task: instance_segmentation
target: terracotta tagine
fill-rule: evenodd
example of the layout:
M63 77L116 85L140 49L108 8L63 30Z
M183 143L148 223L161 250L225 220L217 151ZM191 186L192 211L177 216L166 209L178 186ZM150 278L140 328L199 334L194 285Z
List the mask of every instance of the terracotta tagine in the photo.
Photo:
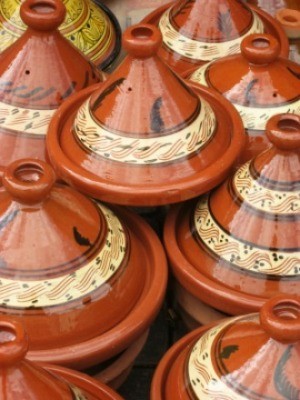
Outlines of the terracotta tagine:
M217 325L200 328L183 338L168 351L158 366L153 379L150 400L214 400L218 399L239 400L245 399L250 400L266 399L271 400L298 399L300 392L299 370L300 354L300 297L287 295L273 298L265 303L258 314L252 314L224 320Z
M152 25L143 24L129 27L123 37L124 47L128 55L118 69L112 73L106 82L96 88L88 88L64 103L50 124L47 139L47 148L49 157L59 176L69 183L85 193L108 202L137 206L152 206L181 201L193 197L210 189L224 179L240 153L245 139L241 120L231 104L211 90L188 85L172 72L169 68L157 55L162 39L159 30Z
M25 359L29 344L28 337L23 328L22 324L10 317L0 316L0 365L1 369L0 380L1 400L8 400L42 400L121 400L120 396L104 385L87 376L71 370L49 365L40 366Z
M289 39L290 47L290 59L300 64L300 3L298 3L298 10L288 9L281 9L277 11L276 16L277 19L281 24L286 34Z
M254 5L259 7L275 17L277 12L278 11L285 8L295 10L300 10L300 4L298 0L244 0L249 4Z
M300 113L300 65L283 58L279 57L279 43L273 36L253 34L244 39L241 45L241 54L230 56L213 62L188 73L190 80L212 88L221 94L233 104L242 117L245 129L248 134L248 142L244 152L241 157L241 162L247 161L255 156L268 147L269 143L265 135L265 129L268 119L274 115L287 112L292 113Z
M115 60L119 53L120 47L121 30L118 21L111 11L101 2L97 0L62 0L65 6L67 11L65 18L61 21L60 28L61 33L75 46L100 68L105 69ZM27 21L23 21L20 15L20 8L23 0L1 0L0 17L0 52L2 52L16 41L26 30ZM47 14L44 1L39 0L40 6L39 11ZM76 69L76 59L70 59Z
M54 183L56 178L51 167L42 161L30 159L13 162L3 172L0 194L0 222L1 230L0 253L0 314L13 316L24 324L30 340L28 359L66 366L81 370L96 366L98 375L106 377L106 381L115 383L125 376L133 362L133 354L137 355L145 341L148 329L163 301L167 277L165 254L157 236L141 218L126 210L115 210L89 199L65 185Z
M179 0L159 8L144 19L143 22L158 25L163 35L163 45L159 54L176 72L182 73L194 66L199 66L211 61L240 52L240 42L249 34L266 32L275 36L281 44L281 55L288 56L288 42L283 30L279 23L267 13L253 6L248 5L238 0L188 0Z
M21 7L21 17L29 27L22 37L16 41L13 45L0 55L0 165L5 166L17 159L28 157L43 159L45 155L45 137L48 125L57 108L67 97L97 82L103 78L92 64L62 37L57 28L65 18L65 6L58 0L26 0Z
M241 167L217 189L193 201L174 208L167 217L164 233L165 246L173 272L180 290L177 300L186 313L199 324L219 318L221 313L236 315L259 310L265 301L276 294L298 294L300 289L300 147L300 115L282 114L271 118L267 125L267 135L274 146Z

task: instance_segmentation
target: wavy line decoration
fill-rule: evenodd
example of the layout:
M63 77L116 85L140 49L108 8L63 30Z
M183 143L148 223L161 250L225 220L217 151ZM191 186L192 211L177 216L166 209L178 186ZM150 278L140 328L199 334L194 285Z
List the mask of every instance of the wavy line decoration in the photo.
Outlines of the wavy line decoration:
M216 123L215 115L209 104L201 98L201 110L197 118L189 125L178 132L167 135L144 138L133 138L128 135L122 135L109 131L94 120L91 114L88 99L79 110L75 119L73 129L74 134L86 150L96 155L110 160L132 164L146 165L151 164L160 164L180 159L192 155L201 150L211 139L215 133Z
M248 244L231 236L217 224L209 209L209 196L203 196L196 206L194 217L194 225L196 233L199 239L214 255L223 260L236 267L259 274L264 274L268 275L284 277L300 276L300 250L291 252L282 250L278 251L264 249L253 244Z
M240 52L240 44L243 39L250 34L257 33L264 33L264 27L263 23L256 13L252 12L253 18L253 24L246 34L236 39L222 42L214 42L212 43L199 41L186 37L179 32L175 30L170 21L170 10L167 10L162 16L159 23L159 27L163 36L163 44L174 52L189 59L194 60L210 61L221 58L227 55L235 54Z
M0 306L21 309L56 306L76 300L88 295L92 292L98 289L112 278L121 267L125 258L128 244L122 223L120 221L114 213L103 205L96 203L103 214L107 224L107 235L103 246L97 255L86 264L74 272L51 279L43 280L17 280L0 278Z

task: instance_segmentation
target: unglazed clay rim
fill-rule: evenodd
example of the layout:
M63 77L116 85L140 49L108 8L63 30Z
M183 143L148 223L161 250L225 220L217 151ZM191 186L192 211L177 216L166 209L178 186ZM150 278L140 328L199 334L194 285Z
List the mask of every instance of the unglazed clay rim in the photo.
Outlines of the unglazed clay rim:
M158 238L150 226L137 215L124 209L121 210L115 207L111 209L123 218L125 225L128 220L135 226L138 237L144 237L149 248L147 254L152 251L152 258L151 265L148 272L151 276L149 280L149 287L146 293L142 293L140 299L131 311L122 321L100 336L73 345L43 350L33 350L28 352L28 357L31 361L42 362L67 366L75 366L80 363L80 369L87 368L107 360L121 352L132 344L151 324L159 311L164 298L167 282L167 276L168 274L166 257L162 246Z
M194 296L208 305L218 310L231 315L236 315L253 312L257 312L262 306L267 299L259 296L253 296L249 294L237 291L222 285L218 282L207 277L195 269L188 261L178 246L177 239L177 224L183 207L187 205L179 205L172 209L167 216L164 228L164 242L165 248L170 264L172 270L176 278L183 287Z
M99 84L91 86L67 99L54 115L50 123L46 140L47 154L51 163L59 176L72 186L86 194L104 201L125 205L129 205L140 206L145 205L149 206L169 204L187 200L210 190L226 178L229 170L236 161L242 150L246 140L243 124L237 111L224 97L213 90L190 82L186 82L189 87L193 89L209 103L210 98L217 102L228 114L232 122L232 126L233 130L229 147L227 148L222 157L215 161L204 169L188 178L184 178L171 184L147 185L131 188L120 183L112 184L83 169L72 162L64 153L60 146L60 142L61 126L63 125L64 119L68 117L69 111L82 104L84 100L97 89Z
M251 5L247 3L247 6L253 11L257 13L262 20L264 24L267 23L267 28L270 24L276 33L277 37L276 37L279 42L281 47L280 56L283 57L288 58L289 54L289 42L283 28L279 22L274 18L266 12L259 8L251 4ZM140 23L148 23L157 25L159 20L162 15L169 7L173 6L175 2L173 1L158 8L146 16Z
M41 363L40 366L49 372L59 377L64 379L68 382L75 384L78 388L83 390L87 392L87 394L95 396L98 400L123 400L123 398L106 385L96 380L85 374L72 370L65 368L59 366Z
M154 374L151 385L150 400L167 400L164 394L165 385L171 368L174 362L179 355L184 350L189 346L193 346L194 342L210 329L218 324L223 320L221 320L197 329L191 332L185 336L180 340L173 345L165 354L159 363L157 368Z

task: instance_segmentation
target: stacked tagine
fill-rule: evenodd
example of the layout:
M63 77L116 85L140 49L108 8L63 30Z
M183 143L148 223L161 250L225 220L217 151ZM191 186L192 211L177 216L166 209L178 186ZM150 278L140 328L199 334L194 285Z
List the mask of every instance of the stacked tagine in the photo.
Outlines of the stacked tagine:
M119 54L121 32L119 24L113 14L101 3L97 1L87 0L63 0L67 13L60 27L61 33L75 46L93 62L102 69L109 67ZM0 48L0 53L13 44L26 30L27 21L23 21L20 15L21 0L2 0L0 11L0 33L1 37ZM43 2L36 0L35 4L39 4L39 13L48 14L47 8ZM76 59L70 59L73 63L76 69ZM55 5L55 1L52 1L52 5Z
M62 36L57 29L64 19L65 15L65 7L60 0L44 0L40 8L40 3L35 0L26 0L21 7L21 16L28 28L22 37L0 55L0 165L5 166L15 160L26 157L31 157L41 159L45 158L45 137L49 123L56 110L67 97L103 79L102 74Z
M200 328L182 339L169 350L160 363L154 376L151 389L151 400L205 400L225 399L230 400L251 400L258 399L281 400L287 399L292 400L299 399L300 389L299 373L298 368L300 360L300 296L294 296L286 295L273 298L265 303L259 313L225 320L214 326Z
M300 160L300 115L284 114L271 118L267 125L267 135L273 146L240 168L218 188L193 202L184 204L173 209L167 217L164 234L165 246L176 281L177 300L191 327L220 317L220 313L240 314L258 310L267 299L279 293L290 294L298 294L300 287L300 189L299 182Z
M0 199L1 240L0 245L0 315L10 315L22 322L29 336L30 344L28 356L30 360L47 362L79 369L85 369L99 364L99 377L108 380L113 386L121 383L132 363L132 354L137 355L137 347L144 343L147 332L163 301L167 278L167 269L164 251L157 237L148 225L134 214L126 210L115 210L91 200L67 186L55 183L56 178L51 166L39 160L26 159L14 162L4 169ZM124 351L127 359L124 365Z
M220 93L235 106L243 120L244 126L248 135L248 142L240 161L247 161L257 155L268 147L269 143L265 135L265 129L268 119L279 113L300 113L300 65L279 56L280 46L275 38L266 34L254 34L246 37L241 43L241 54L225 57L201 67L187 73L190 80L209 87Z
M145 18L143 22L158 25L163 35L163 45L159 54L175 71L182 73L194 66L199 66L216 59L240 52L240 43L247 35L255 33L269 33L275 36L281 44L281 55L288 56L288 42L283 30L279 23L267 13L253 6L247 5L237 0L196 0L191 1L177 0L174 4L161 7Z
M243 148L245 137L242 123L238 114L232 105L220 95L207 88L197 88L187 84L176 75L169 68L157 55L162 39L159 29L151 25L143 24L129 27L123 37L124 48L129 54L115 72L102 84L85 90L66 101L51 121L47 137L47 149L50 160L60 177L84 193L109 202L137 206L149 206L166 204L185 200L207 191L225 179Z

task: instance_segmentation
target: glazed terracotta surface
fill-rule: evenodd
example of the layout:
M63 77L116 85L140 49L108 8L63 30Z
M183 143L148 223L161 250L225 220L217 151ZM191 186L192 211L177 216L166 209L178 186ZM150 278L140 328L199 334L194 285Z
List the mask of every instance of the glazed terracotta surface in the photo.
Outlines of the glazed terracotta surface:
M237 0L215 0L208 2L204 0L180 0L157 9L142 21L158 25L163 35L163 45L160 50L159 54L176 72L183 73L194 66L199 66L216 59L239 52L241 41L249 34L266 32L274 35L279 41L281 45L281 55L288 56L288 41L281 26L276 20L260 9L245 4Z
M75 46L93 62L102 69L108 67L117 56L120 50L120 27L114 15L101 3L97 1L87 0L63 0L67 13L60 27L61 33ZM1 37L0 48L0 52L2 52L16 41L26 31L26 25L20 15L20 8L23 0L2 0L0 10L0 33ZM74 66L76 66L76 59L71 59Z
M298 3L298 10L291 9L287 8L279 9L276 14L277 19L282 26L286 34L289 39L290 47L290 59L300 64L300 3Z
M124 210L115 212L103 204L97 203L64 185L54 184L56 178L51 167L41 161L29 159L17 161L5 169L2 180L3 186L0 191L1 255L0 282L0 313L12 315L22 321L30 337L30 358L72 366L79 369L88 367L113 357L133 344L136 339L144 335L161 304L166 284L167 271L164 253L158 239L148 226L132 213ZM138 316L143 312L143 322Z
M153 379L151 393L151 400L215 400L219 399L238 400L246 399L250 400L261 399L278 400L299 398L300 388L298 376L300 329L300 298L296 296L279 296L270 300L264 305L259 314L252 314L232 319L224 320L217 325L196 330L173 346L164 357L158 367Z
M150 25L137 25L128 29L124 35L124 48L128 51L128 55L122 64L109 78L105 83L82 92L65 103L53 119L49 128L47 139L47 148L49 157L59 176L82 191L97 198L114 203L145 206L171 203L194 197L219 183L225 177L241 151L245 140L242 124L238 114L230 104L220 96L207 89L195 89L188 85L172 72L156 54L161 42L161 35L158 29Z
M0 363L1 367L0 384L1 400L8 400L41 400L39 399L51 400L121 400L121 397L108 388L85 375L80 374L73 371L48 365L43 368L25 359L29 344L28 337L23 328L22 324L11 317L0 316Z
M299 220L300 202L299 174L300 168L300 115L284 114L271 118L267 126L267 135L274 146L241 167L217 189L193 202L173 209L167 218L164 235L165 245L175 277L188 292L205 303L221 311L232 315L258 310L265 300L279 293L292 294L299 294L300 230Z
M242 118L248 137L248 143L241 157L241 162L247 161L269 147L269 143L265 135L265 129L268 119L277 114L286 112L300 114L300 66L286 59L279 57L279 44L276 39L269 35L263 35L253 34L244 39L241 45L241 54L227 57L213 62L189 72L188 73L190 80L214 89L220 93L234 105Z
M67 97L102 79L95 67L86 60L56 29L64 21L65 7L59 0L44 0L41 8L39 0L26 0L21 6L21 16L29 27L22 37L16 41L13 45L0 55L0 165L5 166L15 160L26 157L43 159L45 155L45 137L50 120L58 107Z

